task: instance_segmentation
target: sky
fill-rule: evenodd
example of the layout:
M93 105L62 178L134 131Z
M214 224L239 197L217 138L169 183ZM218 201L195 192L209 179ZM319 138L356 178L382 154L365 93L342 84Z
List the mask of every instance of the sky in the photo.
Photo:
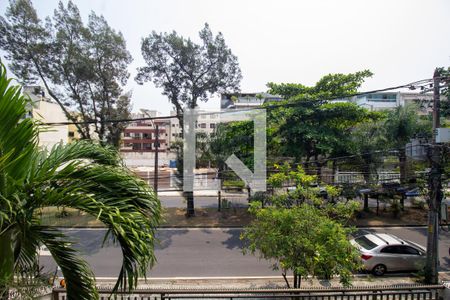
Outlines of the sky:
M114 29L123 33L129 50L134 59L129 68L131 75L125 90L133 91L133 110L137 112L141 108L157 110L166 115L172 108L166 97L150 82L140 85L135 82L136 68L144 65L140 50L141 39L153 32L169 32L173 30L198 42L198 33L207 21L214 33L222 32L227 44L238 58L243 75L241 92L265 92L267 82L314 84L324 75L331 73L346 73L370 69L375 75L366 81L361 90L370 90L399 85L431 77L436 66L450 66L450 1L444 0L423 1L419 0L311 0L307 1L293 0L159 0L75 0L85 23L91 10L103 15ZM34 0L33 4L41 18L52 15L58 0ZM201 108L218 108L219 102L217 94ZM0 14L4 15L8 0L0 0Z

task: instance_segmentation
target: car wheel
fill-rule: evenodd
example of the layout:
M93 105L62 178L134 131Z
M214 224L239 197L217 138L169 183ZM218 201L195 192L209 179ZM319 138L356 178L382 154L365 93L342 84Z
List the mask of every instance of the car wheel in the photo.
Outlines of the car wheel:
M372 270L372 273L377 276L381 276L385 274L387 270L386 266L382 264L380 264L376 265Z

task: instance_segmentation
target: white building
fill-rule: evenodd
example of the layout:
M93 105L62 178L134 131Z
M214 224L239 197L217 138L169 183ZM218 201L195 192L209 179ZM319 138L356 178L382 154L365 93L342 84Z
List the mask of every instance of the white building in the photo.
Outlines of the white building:
M46 96L45 89L40 86L25 86L23 89L23 94L27 96L32 100L32 104L29 110L29 116L43 123L54 123L69 122L59 104L55 103L50 97ZM68 125L55 125L53 126L46 126L42 128L39 134L39 146L49 149L62 142L64 144L68 142Z
M360 96L352 97L349 101L353 102L360 106L364 107L370 110L379 110L392 109L399 106L403 106L410 103L415 103L418 107L420 114L429 114L432 110L433 98L432 94L409 93L401 92L381 92Z
M282 100L282 97L276 95L272 95L267 93L262 92L260 93L241 93L225 94L221 94L221 109L241 109L257 107L267 102L273 102Z
M198 116L196 124L196 132L200 133L204 133L209 136L214 132L219 122L220 117L217 110L198 110ZM172 111L171 114L174 117L170 119L169 141L172 143L177 140L182 138L182 129L183 125L179 123L179 119L176 116L176 112Z

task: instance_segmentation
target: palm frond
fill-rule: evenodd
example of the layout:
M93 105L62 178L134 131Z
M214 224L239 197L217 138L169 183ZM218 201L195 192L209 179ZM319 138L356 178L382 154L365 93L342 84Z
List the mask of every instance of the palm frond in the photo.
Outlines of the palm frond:
M78 258L79 253L72 248L72 242L68 240L66 236L55 228L45 227L39 227L37 226L33 228L39 239L48 249L59 267L60 267L66 281L67 289L67 299L88 300L100 299L95 286L95 282L94 275L86 262Z
M38 177L34 177L33 196L33 201L28 202L36 208L47 206L64 206L78 209L96 217L107 226L115 241L119 243L123 254L123 262L116 288L132 288L136 286L138 277L145 276L147 268L152 266L156 261L153 246L155 242L155 231L160 222L161 207L160 203L152 189L143 181L139 179L127 169L119 166L98 164L93 161L89 164L83 163L82 156L75 160L71 160L54 170L55 166L44 160L41 165L51 165L53 169L41 177L42 181L38 186ZM58 149L60 153L58 157L70 157L63 154L66 148L71 152L73 148L65 146ZM94 153L90 153L91 157L95 157ZM50 155L48 159L54 159Z
M7 79L5 66L1 65L0 68L0 118L2 125L0 128L0 156L8 155L3 164L7 169L3 171L9 176L18 180L23 180L26 176L32 158L32 154L36 151L38 132L36 127L31 119L24 119L27 112L27 106L29 102L25 97L21 95L21 88L18 86L10 86L11 79Z

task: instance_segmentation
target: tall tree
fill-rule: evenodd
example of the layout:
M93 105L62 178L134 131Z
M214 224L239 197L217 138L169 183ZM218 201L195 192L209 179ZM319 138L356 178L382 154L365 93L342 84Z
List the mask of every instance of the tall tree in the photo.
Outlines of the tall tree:
M98 218L107 228L122 250L123 260L116 287L131 288L136 287L138 276L145 276L148 267L155 263L154 248L155 232L160 220L161 208L159 201L149 186L120 164L120 159L116 150L100 146L89 141L82 141L54 147L50 152L39 150L37 142L39 128L32 119L25 119L27 99L21 95L20 87L12 87L6 76L6 71L3 65L0 71L0 118L2 122L0 129L0 299L7 299L8 287L16 280L15 273L32 277L36 269L38 257L37 251L40 245L45 245L62 271L67 284L67 299L98 299L94 277L86 262L79 258L71 240L60 229L42 226L36 212L44 207L61 206L76 208Z
M222 32L214 36L208 24L198 33L202 43L198 44L179 35L174 31L170 33L158 33L154 32L142 40L141 51L146 64L145 66L138 68L137 82L141 84L147 81L152 81L158 87L163 88L163 94L167 96L173 105L178 115L182 115L184 107L195 108L199 101L207 101L211 94L237 91L242 77L237 58L226 45Z
M355 125L372 117L371 113L353 103L331 103L327 100L347 97L355 93L367 77L373 76L369 69L364 71L348 74L330 74L323 77L313 86L308 87L301 84L282 84L268 83L269 93L281 95L285 100L286 107L269 110L269 121L272 125L274 134L279 137L273 141L279 145L273 145L280 150L281 156L290 156L300 160L304 158L307 162L313 157L318 173L323 163L319 158L324 158L336 153L341 153L346 150L350 135L348 133Z
M12 0L6 12L6 18L0 17L0 47L5 50L13 72L25 84L35 83L38 79L42 81L51 96L62 108L69 120L83 123L76 126L83 139L90 139L92 131L91 126L85 122L93 122L96 132L101 142L112 141L118 147L115 136L122 126L104 122L119 115L128 118L130 109L129 103L124 111L123 101L119 104L119 100L123 93L123 87L126 83L129 76L126 68L132 60L131 56L127 50L125 41L121 33L112 29L103 17L99 16L92 12L87 25L83 24L78 8L70 0L66 7L61 1L54 13L53 19L47 18L45 24L40 20L30 0ZM70 113L75 109L78 113Z
M431 122L420 118L417 113L418 109L415 105L411 104L403 106L397 106L394 110L388 111L384 125L385 135L390 146L396 150L399 161L400 173L400 183L404 185L407 181L407 166L406 145L415 135L420 134L430 136L431 130Z

